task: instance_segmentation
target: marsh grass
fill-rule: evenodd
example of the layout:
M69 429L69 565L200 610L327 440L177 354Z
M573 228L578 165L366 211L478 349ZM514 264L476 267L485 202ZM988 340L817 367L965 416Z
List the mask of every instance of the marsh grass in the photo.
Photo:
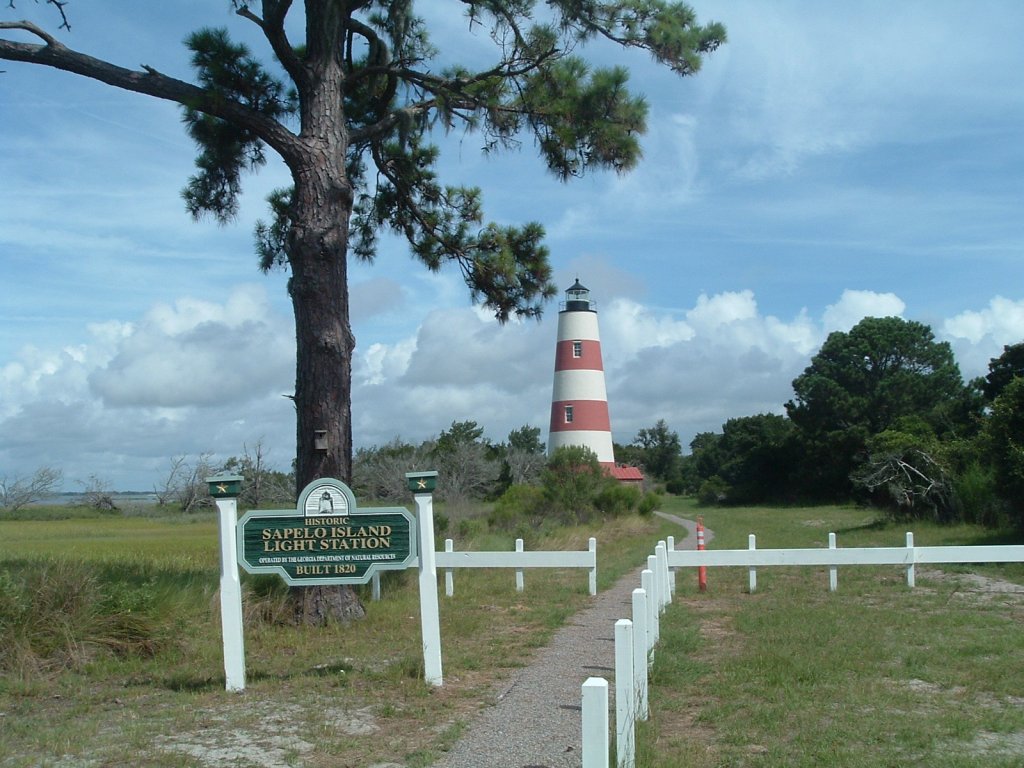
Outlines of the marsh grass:
M379 762L426 766L458 736L467 721L494 696L495 685L528 659L571 614L589 602L585 570L527 570L525 591L517 594L512 571L457 570L455 597L440 597L445 685L437 690L424 684L416 572L388 573L382 583L383 600L371 603L368 587L360 587L369 615L350 627L299 628L285 622L283 582L275 578L243 576L247 686L242 695L225 693L218 598L217 528L214 519L103 518L0 522L0 765L119 765L128 754L136 766L203 766L224 764L229 756L242 765L368 765ZM589 536L598 537L599 584L603 588L640 564L654 541L680 529L657 519L623 518L601 527L546 531L533 546L585 550ZM488 532L485 522L462 509L448 533L459 548L512 550L515 537Z
M679 597L665 618L652 674L652 719L642 727L638 750L642 768L702 766L1020 766L1024 761L1024 640L1021 633L1024 610L1020 595L980 593L958 577L957 568L946 573L919 569L916 589L906 587L904 569L895 567L839 568L838 592L829 594L825 568L759 568L757 593L748 594L746 569L709 569L707 594L697 592L695 575L679 574ZM757 533L758 548L826 546L828 531L838 532L840 546L902 546L905 526L876 523L868 510L826 507L781 510L747 509L705 511L705 524L716 533L712 548L746 548L747 533ZM917 544L988 543L991 535L970 526L913 525ZM999 578L1019 578L1020 567L990 567Z

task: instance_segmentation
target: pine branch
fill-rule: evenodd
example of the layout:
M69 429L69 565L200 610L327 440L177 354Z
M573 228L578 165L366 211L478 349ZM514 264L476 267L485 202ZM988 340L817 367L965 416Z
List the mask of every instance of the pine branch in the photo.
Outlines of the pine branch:
M44 41L48 47L60 48L64 47L58 40L41 28L31 22L22 20L24 21L6 22L0 22L0 29L9 29L26 31L38 37ZM10 6L13 7L13 1Z
M264 0L264 17L260 17L249 9L248 4L243 2L235 2L236 14L256 24L269 42L276 57L294 82L299 83L305 79L305 72L302 63L288 39L284 29L284 22L292 4L292 0Z
M46 0L46 4L54 6L60 15L62 24L57 28L60 29L71 30L70 24L68 18L64 9L68 3L68 0ZM8 7L12 9L16 9L15 0L9 0Z

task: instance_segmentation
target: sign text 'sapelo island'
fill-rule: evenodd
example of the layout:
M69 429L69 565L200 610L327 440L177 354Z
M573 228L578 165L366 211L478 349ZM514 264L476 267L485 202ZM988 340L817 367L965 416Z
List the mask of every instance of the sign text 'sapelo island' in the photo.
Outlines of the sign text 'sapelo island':
M326 478L312 482L300 495L296 510L249 511L240 520L237 529L239 562L247 572L279 574L291 585L367 583L375 572L409 568L416 560L416 520L409 511L401 507L358 509L352 491L340 481Z

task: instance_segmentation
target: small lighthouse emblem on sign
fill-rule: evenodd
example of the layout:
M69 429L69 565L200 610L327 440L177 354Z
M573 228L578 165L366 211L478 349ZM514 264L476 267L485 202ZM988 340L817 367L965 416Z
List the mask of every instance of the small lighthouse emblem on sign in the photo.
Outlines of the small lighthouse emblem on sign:
M590 291L577 280L566 292L566 298L559 313L558 321L554 377L548 447L549 454L564 446L583 446L592 450L602 465L613 467L615 463L596 309L596 305L590 298Z

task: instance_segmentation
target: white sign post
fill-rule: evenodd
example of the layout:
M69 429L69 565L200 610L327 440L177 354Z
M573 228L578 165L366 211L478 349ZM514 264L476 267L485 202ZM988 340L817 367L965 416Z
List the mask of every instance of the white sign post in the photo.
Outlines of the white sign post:
M437 471L406 473L409 489L413 492L417 515L419 535L419 584L422 640L426 683L435 686L443 685L436 560L435 551L432 493L436 486Z
M220 600L226 691L243 691L245 687L245 664L241 590L236 546L237 502L242 477L235 475L219 475L207 478L210 493L215 499L219 515L220 557L221 570L220 579Z

